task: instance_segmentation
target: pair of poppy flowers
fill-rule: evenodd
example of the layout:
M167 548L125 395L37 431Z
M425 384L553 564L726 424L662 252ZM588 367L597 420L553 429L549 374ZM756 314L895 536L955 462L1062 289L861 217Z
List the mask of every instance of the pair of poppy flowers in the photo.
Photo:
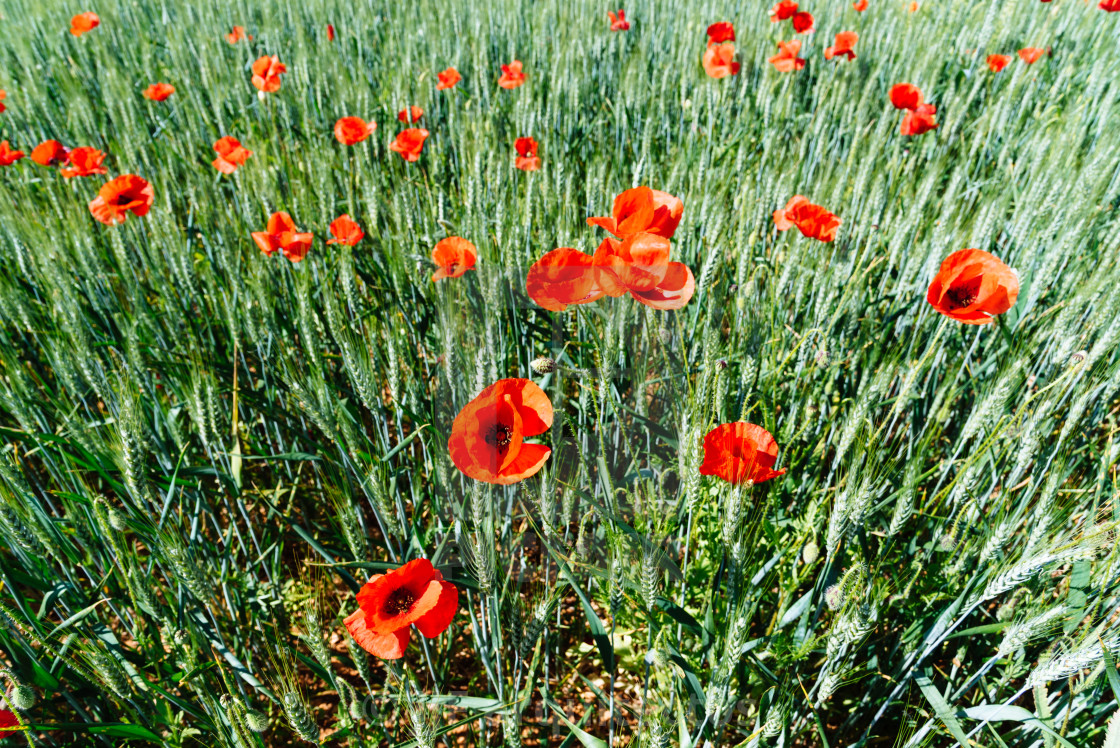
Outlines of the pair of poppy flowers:
M840 218L823 207L811 203L804 195L794 195L784 207L773 212L773 219L778 231L785 231L796 226L803 235L826 243L834 241L838 229L843 222Z
M269 219L265 231L251 233L253 240L266 256L271 257L276 251L281 251L288 260L294 263L302 261L309 251L315 234L300 231L288 212L280 211L272 214ZM329 227L330 231L334 238L327 241L327 244L342 244L350 246L356 245L364 236L364 230L348 215L344 214L333 220Z
M922 134L938 127L935 119L936 111L936 106L924 102L922 93L919 88L909 83L900 83L893 86L888 95L893 106L906 111L900 127L901 134L905 136L914 136Z
M702 59L702 64L707 75L715 79L719 79L738 74L740 70L740 63L735 60L735 32L732 22L719 22L711 25L707 28L708 41L706 49Z

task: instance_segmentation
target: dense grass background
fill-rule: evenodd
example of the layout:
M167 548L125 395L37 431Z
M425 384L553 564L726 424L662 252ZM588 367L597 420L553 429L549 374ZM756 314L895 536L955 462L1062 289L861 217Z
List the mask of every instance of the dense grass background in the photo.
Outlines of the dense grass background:
M113 229L94 222L86 208L102 179L65 179L26 160L0 170L0 582L0 639L7 679L35 690L22 740L37 745L415 745L960 745L1100 746L1120 693L1120 555L1116 552L1120 307L1117 17L1078 0L991 2L873 0L861 15L846 2L802 4L818 18L803 72L780 75L766 61L791 28L770 22L764 4L668 1L625 6L633 29L612 35L600 2L151 2L89 6L6 0L0 30L0 87L9 92L0 135L26 151L45 138L104 149L111 174L138 173L155 186L154 210ZM548 314L524 295L527 266L555 246L593 251L603 234L584 219L609 213L614 194L641 183L682 197L686 211L672 251L696 273L697 294L682 311L656 313L624 297ZM535 377L557 406L552 459L538 476L508 489L475 484L452 467L445 446L453 415L484 386L503 376ZM460 587L462 610L446 635L412 645L405 661L379 664L349 642L341 621L368 575L424 555ZM988 249L1019 270L1023 294L999 325L968 329L936 315L923 298L941 258L966 246ZM787 475L747 493L699 476L700 438L714 424L745 417L775 433ZM770 213L801 192L845 221L833 245L774 231ZM319 238L303 264L263 256L249 239L279 209ZM898 81L914 82L938 108L939 130L906 140L886 93ZM455 233L479 246L478 272L433 285L427 256L436 240ZM710 81L699 64L709 22L735 22L742 73ZM432 135L415 165L388 151L399 109L419 104ZM278 54L289 70L278 93L258 101L248 67L261 54ZM230 178L209 167L214 139L235 136L255 155ZM375 137L348 150L332 138L333 122L346 114L377 120ZM368 233L358 247L324 246L329 221L347 211ZM985 56L1051 46L1053 56L990 74ZM856 61L827 63L821 53L840 29L859 32ZM513 141L526 135L541 142L542 171L515 171ZM523 60L529 83L511 92L496 87L500 64ZM78 39L66 32L72 13L97 11L102 26ZM434 73L452 65L465 77L455 90L436 92ZM140 96L156 80L178 89L162 104ZM545 355L565 367L541 377L528 364ZM231 25L244 25L253 42L227 45Z

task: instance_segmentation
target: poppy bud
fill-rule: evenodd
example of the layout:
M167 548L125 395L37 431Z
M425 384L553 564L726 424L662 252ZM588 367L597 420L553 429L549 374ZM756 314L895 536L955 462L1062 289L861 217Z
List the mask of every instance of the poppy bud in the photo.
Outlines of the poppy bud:
M807 565L813 564L819 557L819 546L814 540L810 540L803 548L802 553L802 560Z
M260 733L268 729L269 723L267 716L254 709L246 708L245 713L245 721L247 726L254 732Z
M825 592L825 599L828 606L831 610L836 610L843 606L844 599L844 591L842 583L837 583L828 587Z
M34 704L36 699L35 692L28 686L21 684L15 687L10 696L12 704L19 710L23 711L31 708Z
M539 357L530 362L530 367L539 374L544 375L556 371L557 367L557 362L551 358L543 357Z
M125 532L128 528L126 518L122 512L115 507L110 507L108 511L108 522L113 529L119 532Z
M817 366L824 367L829 364L829 355L826 349L822 348L817 351L814 357L814 360Z
M715 362L717 369L721 371L726 369L730 363L725 359L720 359Z
M1079 350L1072 354L1070 358L1070 365L1075 365L1079 364L1084 361L1087 357L1088 353L1084 350Z

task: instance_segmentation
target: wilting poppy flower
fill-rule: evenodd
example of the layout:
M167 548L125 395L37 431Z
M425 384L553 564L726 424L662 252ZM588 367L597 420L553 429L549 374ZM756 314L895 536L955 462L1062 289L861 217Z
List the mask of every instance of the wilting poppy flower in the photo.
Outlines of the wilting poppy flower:
M76 37L90 31L99 25L100 20L97 14L90 12L85 12L72 16L71 23L70 33Z
M541 434L550 428L553 420L553 406L539 386L527 379L512 378L501 380L486 388L460 411L454 420L448 444L451 458L456 467L467 476L488 483L507 485L518 482L535 474L541 469L552 451L546 445L526 443L523 439Z
M151 185L141 177L126 173L102 185L96 198L89 203L89 209L95 219L107 225L113 225L124 222L129 211L139 217L148 214L154 200L154 194Z
M398 113L398 120L406 123L419 121L423 115L423 109L418 106L414 105L407 108Z
M72 150L69 154L66 162L69 166L64 166L60 171L61 176L68 178L89 176L108 173L102 164L106 154L95 148L89 147L79 147Z
M335 39L335 29L333 24L327 24L327 36L329 41L333 42Z
M12 150L8 140L5 140L0 143L0 166L7 166L25 157L26 154L20 150Z
M326 244L342 244L350 246L356 245L364 236L364 232L359 225L347 214L343 214L330 223L329 230L334 238L327 241Z
M803 69L807 61L797 56L799 52L802 44L800 40L793 41L781 41L778 43L780 52L767 60L780 72L791 72Z
M799 4L794 0L782 0L771 8L770 13L771 22L778 22L790 19L798 12Z
M515 149L518 155L515 162L516 168L527 171L534 171L540 169L540 159L537 155L538 147L537 141L530 137L523 137L517 139L515 143Z
M709 38L709 43L721 43L729 41L735 41L735 33L733 24L729 22L719 22L710 25L707 29L707 34Z
M824 55L826 59L832 59L839 56L846 56L849 61L856 58L854 47L858 40L858 33L850 31L844 31L836 34L835 38L834 45L825 49Z
M777 230L784 231L796 226L804 236L828 243L834 241L838 229L843 221L834 214L821 206L813 204L803 195L794 195L784 208L774 211L773 217Z
M917 87L907 83L894 84L890 90L889 95L892 105L899 109L904 109L913 110L923 103L923 96L921 91Z
M281 86L280 75L287 72L286 65L280 62L277 55L265 56L256 59L252 67L252 84L262 92L274 92L279 90Z
M987 64L992 72L1000 72L1008 65L1011 59L1009 56L997 54L992 54L987 57Z
M570 305L589 303L602 297L603 293L596 283L596 273L591 256L571 248L559 248L546 253L530 267L526 279L526 290L531 299L540 306L551 311L563 311Z
M451 236L443 239L436 244L431 253L432 262L439 266L432 276L433 282L446 278L461 277L466 271L475 269L477 257L477 251L475 245L469 241L457 236Z
M389 146L389 150L399 153L406 162L416 162L419 158L425 141L429 134L428 130L421 128L409 128L399 133Z
M611 217L589 217L587 221L588 225L598 226L620 238L636 233L643 232L659 235L667 239L671 238L679 224L683 214L683 202L678 198L667 193L641 186L624 191L615 198Z
M6 98L7 94L5 90L0 89L0 113L6 112L6 106L2 103Z
M375 575L361 588L356 597L359 609L345 618L344 622L353 639L366 651L383 659L399 659L403 656L409 642L411 625L415 624L425 638L434 638L448 628L458 610L458 592L454 585L444 580L442 574L426 559L420 558L382 575Z
M1018 55L1025 63L1029 65L1035 62L1048 52L1048 49L1038 48L1032 48L1028 47L1019 50Z
M228 43L232 45L243 39L252 40L253 36L246 34L244 27L235 25L230 32L225 37Z
M161 102L165 100L175 92L175 88L171 85L166 83L156 83L150 85L143 93L144 97L152 101Z
M862 12L866 10L868 6L868 0L859 0L853 4L853 8L858 12Z
M518 60L513 60L510 64L501 66L502 74L497 85L505 89L514 89L524 84L526 80L526 76L522 71L522 63Z
M1120 0L1101 0L1098 7L1107 12L1120 12Z
M293 262L299 262L304 258L310 249L314 237L312 233L299 231L290 215L286 212L275 212L269 217L265 232L253 232L251 236L258 246L266 255L271 257L277 250L283 251L284 256Z
M742 421L720 424L706 434L703 444L704 459L699 469L701 475L716 476L727 482L738 484L749 481L753 484L765 482L784 474L786 469L776 471L772 469L777 459L778 446L772 435L760 426Z
M352 116L340 118L334 126L334 136L341 143L348 146L357 144L367 139L375 131L377 124L372 121L367 122L361 118Z
M211 164L220 172L224 174L231 174L239 167L244 165L248 158L252 155L252 151L244 148L238 140L229 136L225 136L213 143L213 149L218 153L218 157Z
M437 74L437 90L443 90L452 88L461 80L461 76L455 68L451 67Z
M796 33L812 33L814 29L814 18L809 12L797 12L792 19L792 25Z
M702 62L706 73L712 78L719 79L732 75L738 75L740 68L740 63L734 61L735 47L732 42L718 44L710 42L703 56Z
M608 10L607 14L610 21L610 29L612 32L629 30L630 26L629 22L625 19L625 12L622 8L617 11L617 15L613 12Z
M596 284L603 293L615 297L628 293L637 301L660 310L680 309L687 303L695 291L695 282L690 269L682 263L669 261L670 243L667 238L649 233L635 233L622 240L606 238L595 252L593 263L596 273Z
M1015 304L1019 291L1020 285L1017 273L990 253L977 249L965 249L950 254L942 263L928 290L927 300L939 313L966 324L980 325L990 323L993 317L1007 311Z
M19 720L12 710L0 709L0 739L13 735L21 728Z
M30 155L31 159L35 162L43 166L54 166L59 164L65 162L70 150L55 140L47 140L33 148Z
M939 127L935 120L936 106L929 104L922 104L912 110L907 112L902 121L900 129L901 134L905 136L917 136Z

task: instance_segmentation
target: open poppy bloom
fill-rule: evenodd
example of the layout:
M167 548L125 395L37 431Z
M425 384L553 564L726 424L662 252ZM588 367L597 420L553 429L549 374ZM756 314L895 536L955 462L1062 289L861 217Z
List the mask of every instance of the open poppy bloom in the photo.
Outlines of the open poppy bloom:
M144 97L150 100L160 102L165 100L175 92L175 88L171 85L166 83L156 83L150 85L143 93Z
M507 485L521 481L537 473L551 454L551 449L545 445L526 443L523 439L541 434L550 428L553 420L553 406L540 387L528 379L511 378L500 380L486 388L460 411L454 420L448 444L451 458L456 467L467 476L487 483Z
M707 29L707 34L709 38L709 43L721 43L731 41L735 41L735 33L733 24L729 22L719 22L710 25Z
M23 151L11 149L8 139L0 143L0 166L8 166L21 159L26 155Z
M1098 7L1107 12L1120 12L1120 0L1101 0Z
M683 202L678 198L667 193L642 186L621 192L615 199L611 217L588 217L587 225L598 226L620 238L639 232L655 234L668 239L672 237L679 224L683 214Z
M0 89L0 113L6 112L6 106L2 103L6 98L7 94L5 90Z
M902 121L900 128L901 134L905 136L916 136L937 128L938 126L935 119L936 111L936 106L929 104L922 104L912 110L907 112Z
M669 261L670 243L667 238L650 233L634 233L621 240L606 237L595 253L593 259L597 288L607 295L617 297L628 293L639 302L659 310L681 309L689 301L695 290L695 281L690 269L682 263Z
M350 634L359 645L368 652L383 659L399 659L403 656L409 642L411 627L413 623L425 638L435 638L449 627L458 609L458 592L455 586L445 580L440 572L434 568L429 560L421 558L413 560L394 570L374 576L361 588L356 597L359 609L345 618L344 622Z
M70 150L55 140L47 140L33 148L31 152L30 157L33 161L43 166L54 166L66 161Z
M313 234L299 231L290 215L286 212L275 212L269 217L265 232L253 232L251 236L258 246L269 257L280 249L290 262L300 262L310 250L313 239Z
M510 64L501 66L502 74L499 79L498 85L505 89L514 89L524 84L526 80L526 75L522 71L522 63L518 60L513 60Z
M274 92L279 90L281 86L280 76L288 71L285 65L280 62L277 55L267 56L259 57L252 65L252 84L262 92Z
M773 218L777 231L784 231L796 226L803 235L827 243L834 241L842 220L834 214L821 206L813 204L803 195L794 195L784 208L774 211Z
M244 27L235 25L229 33L225 37L227 42L232 45L244 39L247 40L252 40L252 36L247 34Z
M739 74L740 64L734 60L735 54L735 45L729 42L720 44L710 42L703 56L702 61L705 72L712 78L718 79Z
M993 255L985 251L977 249L965 249L950 254L942 263L928 290L927 300L939 313L966 324L978 325L989 324L994 316L1007 312L1015 303L1021 287L1017 273Z
M987 57L987 64L992 72L1000 72L1009 64L1011 59L1009 56L997 54L992 54Z
M526 277L526 290L529 296L536 304L549 311L564 311L568 306L593 302L603 296L603 292L598 286L592 256L571 248L559 248L546 253L531 266Z
M406 162L416 162L419 158L425 141L429 135L429 131L422 128L409 128L399 133L389 146L389 150L399 153Z
M95 219L107 225L114 225L124 222L129 212L139 217L147 215L154 201L153 189L147 181L136 175L126 174L113 179L102 186L96 198L89 203L89 209Z
M732 423L720 424L706 434L703 444L704 459L699 469L701 475L716 476L729 483L740 484L749 481L752 485L765 482L784 474L786 469L776 471L772 469L777 459L778 446L772 435L760 426L742 421Z
M792 25L796 33L813 33L815 22L813 16L807 12L797 12L792 19Z
M327 24L327 36L329 41L332 42L335 40L335 29L333 24Z
M401 110L398 114L398 121L406 123L416 122L421 119L424 113L421 107L414 105Z
M327 240L326 244L342 244L350 246L354 246L364 238L364 232L358 223L357 223L347 214L343 214L330 223L329 229L334 239Z
M527 171L534 171L540 169L540 159L537 155L538 147L537 141L530 137L523 137L517 139L515 143L515 149L518 155L515 162L516 168Z
M1028 47L1019 50L1018 55L1025 63L1029 65L1035 62L1048 52L1048 49L1038 48L1032 48Z
M894 84L890 90L889 95L890 100L893 106L899 109L904 109L911 110L915 109L923 103L923 96L921 91L914 85L907 83Z
M88 32L95 28L99 25L100 20L97 14L90 12L83 12L72 17L71 24L70 33L76 37Z
M853 8L858 12L862 12L866 10L868 6L868 0L859 0L853 4Z
M21 728L20 722L15 713L10 710L4 709L0 709L0 739L16 734Z
M623 9L619 9L616 14L610 10L607 13L610 23L610 29L612 32L629 30L630 26L629 22L625 19L625 12Z
M108 173L102 164L106 154L95 148L89 147L77 147L70 152L66 162L69 166L64 166L59 172L65 178L81 177Z
M825 49L824 53L825 59L832 59L839 56L846 56L849 61L855 59L854 45L858 42L858 33L850 31L844 31L836 34L835 38L834 45Z
M211 164L222 174L231 174L239 167L244 165L248 158L252 155L252 151L244 148L238 140L230 136L223 136L212 145L218 156Z
M341 143L348 146L357 144L365 140L373 133L377 126L372 120L368 122L359 117L341 117L334 126L334 136Z
M798 12L799 4L794 0L782 0L771 8L770 13L771 22L778 22L791 19Z
M792 41L780 41L778 44L779 48L779 52L768 60L778 72L792 72L803 69L807 60L798 57L799 52L802 44L800 40Z
M437 90L444 90L452 88L461 80L461 76L455 68L451 67L437 74Z
M463 238L456 236L451 236L443 239L436 244L431 253L431 260L439 267L432 275L433 282L446 278L453 278L463 276L467 270L474 270L477 259L477 250L474 244Z

